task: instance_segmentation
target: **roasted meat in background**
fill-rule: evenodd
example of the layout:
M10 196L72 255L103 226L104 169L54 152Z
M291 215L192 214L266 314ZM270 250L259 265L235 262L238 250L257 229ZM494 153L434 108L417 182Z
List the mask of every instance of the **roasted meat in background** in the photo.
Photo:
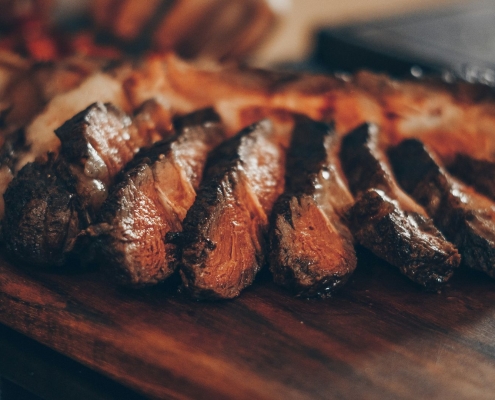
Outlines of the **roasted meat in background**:
M123 43L125 48L135 51L150 48L158 50L174 50L184 58L204 57L217 60L242 58L249 54L271 30L277 20L277 13L271 2L262 0L153 0L143 3L132 0L93 0L92 13L96 27L103 34L109 34Z
M183 224L183 232L179 235L169 235L169 239L179 246L180 262L180 270L184 285L194 297L223 299L237 297L243 289L252 284L256 275L264 264L266 247L265 238L268 227L268 219L275 201L284 189L285 161L285 153L290 135L275 128L271 120L264 120L245 129L235 136L221 145L212 153L207 166L205 178L198 192L195 202L188 212Z
M135 165L126 172L121 180L113 189L101 212L100 223L89 228L90 234L94 236L94 245L96 249L96 256L95 260L112 280L124 285L141 286L154 284L164 280L173 272L176 265L173 246L165 244L165 235L170 232L178 232L182 230L182 222L188 210L193 203L201 180L208 153L224 139L223 128L218 116L211 110L204 110L183 117L175 122L177 135L157 143L151 148L142 150L136 157Z
M380 147L377 125L363 124L343 138L340 154L343 168L351 189L357 200L347 213L347 218L351 231L358 242L384 260L397 267L407 277L429 289L437 289L451 277L460 262L460 257L455 247L445 239L435 227L423 208L400 189L396 183L385 155Z
M37 266L60 266L64 264L74 248L79 232L93 222L96 214L108 195L108 191L116 176L134 156L140 148L150 144L153 137L145 136L126 114L112 105L108 104L95 103L63 124L56 132L62 144L59 156L50 155L47 162L42 160L27 164L9 186L4 196L6 209L3 225L3 233L7 251L18 261Z
M451 177L439 163L436 156L423 144L419 140L409 139L390 150L390 157L399 183L420 204L424 207L442 233L458 247L464 264L471 268L486 272L490 276L495 277L495 203L474 191L472 187L463 184Z
M357 262L351 233L341 220L345 210L352 204L353 199L342 179L338 157L338 138L332 126L298 116L287 157L286 178L286 187L284 193L275 204L271 219L270 240L270 269L276 283L289 289L298 296L307 297L326 297L332 294L334 290L345 283L356 267Z
M69 55L103 56L118 59L127 54L141 54L147 51L174 51L186 58L205 57L211 60L242 60L249 56L275 26L280 12L288 6L288 0L279 0L276 4L270 1L260 0L150 0L143 2L132 0L98 0L75 2L56 2L52 0L0 0L0 49L10 50L28 58L41 61L54 61Z

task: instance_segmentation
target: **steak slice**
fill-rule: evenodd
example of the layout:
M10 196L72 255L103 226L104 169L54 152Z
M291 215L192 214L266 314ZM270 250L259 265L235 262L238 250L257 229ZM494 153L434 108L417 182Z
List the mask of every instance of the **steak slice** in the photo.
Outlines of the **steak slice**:
M95 103L62 125L56 132L62 143L60 154L55 160L52 154L47 162L39 161L27 164L9 186L5 194L5 219L3 225L3 232L7 251L18 261L36 266L60 266L65 263L76 242L75 237L93 221L96 213L108 195L108 189L115 177L143 145L149 144L149 138L140 136L140 131L134 126L130 117L110 104ZM32 190L38 186L40 190Z
M233 298L239 295L242 290L251 284L264 262L265 236L268 226L268 217L276 200L283 190L285 169L285 150L278 134L270 120L264 120L245 129L232 138L225 142L214 151L209 159L206 175L193 205L188 212L183 224L183 233L174 239L179 246L181 257L181 266L180 270L184 285L195 298Z
M71 184L81 203L82 208L93 213L99 209L108 195L108 189L115 177L134 156L139 149L149 143L146 137L140 136L130 117L117 108L110 104L95 103L66 122L59 128L55 132L61 142L60 155L59 160L68 167L62 169L66 179ZM94 215L89 218L94 220Z
M29 163L20 171L17 177L13 180L5 194L5 203L7 207L3 224L3 234L7 252L19 261L35 266L57 266L65 263L67 255L75 245L80 226L77 199L70 187L54 173L55 168L54 161L51 157L46 163Z
M448 170L455 176L474 188L480 193L495 201L495 162L487 159L477 159L466 154L456 154L453 162L448 165Z
M391 161L399 183L418 203L422 205L444 235L458 247L464 263L468 267L486 272L490 276L495 277L495 204L487 198L479 194L472 188L461 183L447 173L443 167L439 164L435 156L418 140L411 139L403 142L389 152Z
M357 260L354 249L352 235L340 218L346 207L353 203L353 199L341 177L337 151L338 139L332 126L298 116L287 158L285 193L278 199L272 214L270 234L270 269L276 283L289 289L298 296L307 297L327 297L337 288L345 283L356 267Z
M158 143L138 155L136 165L126 172L122 180L115 186L101 211L100 224L90 227L89 231L95 238L94 242L96 253L102 267L112 279L123 285L140 286L155 284L167 278L175 269L173 246L164 242L165 236L169 231L177 232L182 230L182 223L187 211L193 203L201 180L208 153L224 139L223 128L218 115L211 110L202 110L181 118L175 122L177 136Z
M340 154L343 168L348 179L351 190L358 200L349 210L347 216L349 226L355 238L360 244L399 269L405 276L429 289L436 289L450 278L460 263L460 257L455 247L442 236L424 210L398 187L384 153L380 148L378 138L378 129L375 125L363 124L343 138Z

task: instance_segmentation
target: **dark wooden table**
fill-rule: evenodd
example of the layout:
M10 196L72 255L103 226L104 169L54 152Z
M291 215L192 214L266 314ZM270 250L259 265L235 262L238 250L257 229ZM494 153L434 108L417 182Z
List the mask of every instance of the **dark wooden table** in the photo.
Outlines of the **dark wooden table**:
M0 325L0 400L37 400L41 399L56 400L118 400L122 399L137 400L143 400L145 397L59 353L3 325Z
M105 282L98 273L76 274L68 276L20 270L0 260L0 322L55 350L51 350L0 326L0 375L47 399L75 398L140 398L137 393L155 398L318 399L416 399L420 398L441 399L495 399L495 281L473 271L461 271L441 294L423 292L394 269L361 249L358 269L348 285L334 298L320 301L295 299L263 277L234 302L199 303L173 291L171 284L138 291L117 289Z

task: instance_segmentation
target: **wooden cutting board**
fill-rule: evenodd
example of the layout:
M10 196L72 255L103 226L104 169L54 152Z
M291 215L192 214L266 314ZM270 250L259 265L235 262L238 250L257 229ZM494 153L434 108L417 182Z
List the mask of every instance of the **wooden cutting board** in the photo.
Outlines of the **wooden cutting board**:
M303 300L294 298L275 286L265 277L234 301L200 303L175 292L170 284L139 291L116 289L97 273L66 275L34 272L17 269L0 259L0 322L140 392L156 398L269 399L376 399L461 398L494 399L495 392L495 282L477 272L460 272L441 294L424 293L395 270L361 249L360 264L349 284L338 295L326 300Z

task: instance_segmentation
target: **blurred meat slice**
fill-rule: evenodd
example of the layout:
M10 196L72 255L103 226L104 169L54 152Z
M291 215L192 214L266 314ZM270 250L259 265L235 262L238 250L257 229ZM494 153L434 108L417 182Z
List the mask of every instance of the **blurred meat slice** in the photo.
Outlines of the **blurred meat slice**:
M138 155L139 162L126 173L121 181L113 190L102 210L99 224L92 226L88 230L94 239L98 262L112 280L125 285L140 286L154 284L164 280L173 272L175 267L173 246L165 244L165 235L170 232L178 232L182 230L182 222L195 198L197 189L201 180L208 153L224 139L222 124L217 115L209 109L183 117L175 122L177 135L167 140L158 143Z
M252 284L257 273L264 263L265 237L268 226L268 216L277 197L283 192L285 168L285 148L289 134L274 129L272 121L264 120L247 128L217 148L210 157L205 177L193 205L189 210L183 224L183 233L170 239L180 246L181 254L181 273L184 285L193 296L199 298L232 298L238 296L243 289Z
M487 198L475 192L473 188L461 183L448 174L428 148L415 138L404 141L396 147L391 149L389 153L392 164L399 183L419 204L423 206L436 225L446 237L458 247L464 264L471 268L483 271L495 278L495 204Z
M220 114L229 134L234 134L243 128L259 120L270 116L274 110L282 110L306 115L316 120L335 120L337 133L343 134L364 121L370 121L380 124L383 120L382 106L373 97L345 81L329 76L280 72L203 62L187 63L173 54L148 57L138 69L129 76L124 85L131 104L136 105L148 98L160 98L169 103L175 111L185 113L197 108L212 107Z
M270 232L270 269L277 284L287 287L297 295L305 297L327 297L345 283L356 267L356 257L351 233L341 220L346 209L352 204L353 200L342 178L338 157L338 138L331 126L311 120L305 117L298 117L287 158L286 189L274 207Z
M347 215L350 229L359 243L396 267L410 279L431 290L436 290L451 277L460 262L460 257L455 247L445 239L437 229L422 207L401 190L396 183L385 155L379 146L378 129L375 125L364 124L343 138L341 152L342 165L348 179L349 185L357 200Z
M174 51L186 58L204 57L212 60L239 59L246 57L273 28L277 20L277 12L269 1L259 0L152 0L144 3L131 0L93 0L92 13L96 27L108 37L109 33L128 49L140 52L151 49L162 51Z

